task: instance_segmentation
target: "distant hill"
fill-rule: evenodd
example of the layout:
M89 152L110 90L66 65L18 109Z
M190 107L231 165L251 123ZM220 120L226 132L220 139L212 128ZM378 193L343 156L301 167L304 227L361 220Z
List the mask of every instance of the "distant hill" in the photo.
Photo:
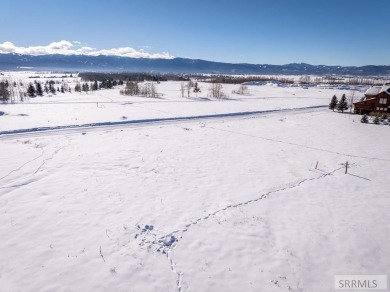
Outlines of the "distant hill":
M313 65L302 63L295 63L283 65L232 63L215 62L196 59L177 58L171 59L158 59L136 58L109 56L62 55L44 55L38 56L14 54L0 54L0 70L11 70L11 71L31 69L37 71L52 70L59 71L122 71L135 72L188 73L212 73L235 74L262 74L267 75L271 74L296 75L310 74L321 75L330 75L334 74L339 75L368 76L390 76L390 66L377 66L371 65L358 67L354 66L345 67L338 66Z

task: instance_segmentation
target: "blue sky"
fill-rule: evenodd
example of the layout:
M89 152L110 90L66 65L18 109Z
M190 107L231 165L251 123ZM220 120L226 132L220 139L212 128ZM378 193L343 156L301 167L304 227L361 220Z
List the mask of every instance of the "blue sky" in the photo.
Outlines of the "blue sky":
M88 46L98 50L125 47L129 47L151 53L166 52L173 56L193 58L236 63L283 64L295 62L330 65L390 65L390 0L373 0L369 1L349 0L298 1L288 0L257 1L243 0L238 1L228 0L189 1L183 0L148 1L126 0L96 1L82 0L0 0L0 26L2 30L0 37L0 43L11 42L17 47L42 46L63 40L81 42L81 46Z

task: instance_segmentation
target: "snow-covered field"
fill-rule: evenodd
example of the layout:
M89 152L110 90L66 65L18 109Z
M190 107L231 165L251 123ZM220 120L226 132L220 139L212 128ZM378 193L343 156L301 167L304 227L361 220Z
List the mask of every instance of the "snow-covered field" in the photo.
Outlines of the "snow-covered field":
M250 96L231 95L237 85L223 85L229 100L218 101L207 96L207 83L199 83L202 93L190 99L180 97L180 82L163 82L158 85L159 99L119 96L119 89L97 91L93 94L59 94L55 96L30 99L28 103L0 105L0 149L0 291L292 291L334 291L334 275L357 274L388 274L390 267L390 203L388 182L390 165L390 126L362 124L359 116L331 112L326 107L332 95L340 96L346 91L312 88L285 88L270 86L250 86ZM348 160L350 167L345 175L345 164Z

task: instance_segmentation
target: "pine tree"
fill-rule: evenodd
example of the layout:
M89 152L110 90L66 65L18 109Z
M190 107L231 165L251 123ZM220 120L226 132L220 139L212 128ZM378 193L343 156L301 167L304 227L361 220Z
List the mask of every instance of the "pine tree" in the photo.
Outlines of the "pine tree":
M82 86L82 91L87 92L89 91L89 87L88 83L83 83Z
M374 124L379 125L380 123L380 121L379 116L375 116L374 120L373 121Z
M40 82L36 83L36 95L38 96L42 96L43 94L42 86Z
M36 93L34 85L31 83L30 83L27 90L27 93L29 97L35 97L35 93Z
M364 114L361 119L361 122L364 123L368 123L368 118L367 114Z
M10 95L10 91L8 90L8 86L6 82L2 81L1 83L0 81L0 100L4 102L7 102L9 99Z
M196 98L197 96L197 94L202 91L200 89L198 86L198 83L196 82L194 86L193 92L196 94Z
M53 84L54 83L50 83L49 81L49 89L52 94L55 94L56 92L55 88Z
M61 93L65 93L64 86L62 84L60 89L61 91Z
M329 109L333 110L334 111L338 103L338 99L337 99L336 95L334 95L331 100L330 104L329 105Z
M92 86L92 91L94 91L98 90L98 85L97 80L95 80Z
M345 94L343 94L340 100L337 105L337 110L343 112L348 109L348 102L347 102Z

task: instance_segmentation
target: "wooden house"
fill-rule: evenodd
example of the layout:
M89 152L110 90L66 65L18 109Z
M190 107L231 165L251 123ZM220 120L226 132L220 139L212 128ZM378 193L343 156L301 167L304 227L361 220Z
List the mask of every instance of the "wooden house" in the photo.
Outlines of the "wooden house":
M361 114L379 114L390 113L390 83L386 83L385 85L381 86L374 86L368 89L365 93L365 97L360 101L354 103L354 113Z

